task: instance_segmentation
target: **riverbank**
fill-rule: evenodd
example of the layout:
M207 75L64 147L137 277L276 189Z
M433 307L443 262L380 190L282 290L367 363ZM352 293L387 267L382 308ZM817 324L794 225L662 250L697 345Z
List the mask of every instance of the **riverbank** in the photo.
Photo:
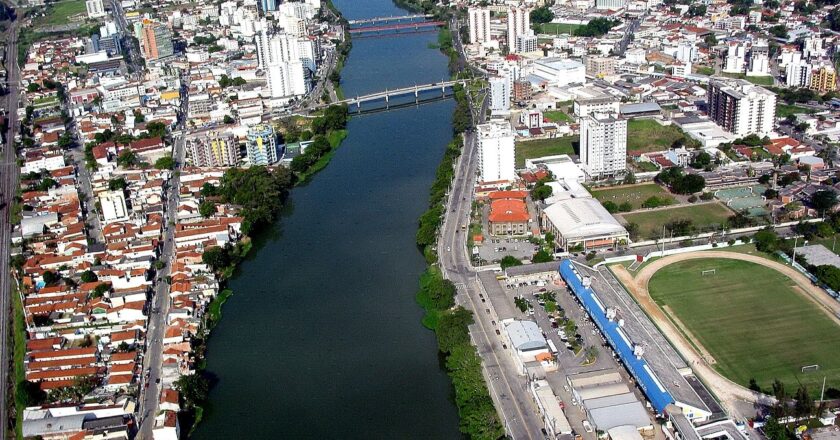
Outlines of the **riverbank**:
M452 282L444 278L439 268L437 252L435 248L442 221L446 211L445 202L448 189L455 174L455 166L463 148L463 134L471 125L471 112L467 95L468 90L456 85L454 94L457 105L453 115L453 126L454 138L449 144L438 167L435 180L430 188L429 207L419 220L416 242L421 249L428 265L420 280L420 288L415 298L426 312L422 320L423 325L435 332L439 351L445 359L445 367L453 386L460 419L459 427L461 432L473 439L496 439L504 436L505 432L491 397L482 373L481 360L471 341L468 326L474 322L472 313L460 306L455 307L456 288ZM456 75L458 55L453 48L451 31L445 28L440 31L438 42L440 50L449 57L450 72Z

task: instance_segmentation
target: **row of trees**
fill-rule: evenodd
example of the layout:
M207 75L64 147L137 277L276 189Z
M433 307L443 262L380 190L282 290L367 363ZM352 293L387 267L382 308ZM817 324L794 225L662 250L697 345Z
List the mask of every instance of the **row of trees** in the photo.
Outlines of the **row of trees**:
M593 37L598 37L604 35L612 28L620 24L620 20L614 20L600 17L591 20L584 26L575 29L574 36Z
M659 173L656 178L661 183L670 187L672 192L679 194L692 194L702 191L705 186L705 180L702 176L695 174L685 174L681 167L673 167Z

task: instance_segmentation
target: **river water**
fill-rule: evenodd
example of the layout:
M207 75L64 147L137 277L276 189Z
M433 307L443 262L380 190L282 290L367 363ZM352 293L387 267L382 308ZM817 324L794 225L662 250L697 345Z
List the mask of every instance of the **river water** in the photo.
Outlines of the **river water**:
M449 100L406 109L352 117L348 136L328 166L307 185L293 190L287 210L274 226L257 238L257 245L229 285L236 292L223 307L223 318L209 340L207 369L219 379L210 394L210 404L193 437L197 439L352 438L460 438L450 382L440 367L434 334L421 326L422 311L414 300L418 278L426 266L414 243L417 220L427 206L427 194L444 149L452 134L451 119L454 103ZM437 40L435 32L387 37L356 39L342 75L347 97L384 89L439 81L447 77L447 58L429 46ZM387 0L333 0L348 19L406 14Z

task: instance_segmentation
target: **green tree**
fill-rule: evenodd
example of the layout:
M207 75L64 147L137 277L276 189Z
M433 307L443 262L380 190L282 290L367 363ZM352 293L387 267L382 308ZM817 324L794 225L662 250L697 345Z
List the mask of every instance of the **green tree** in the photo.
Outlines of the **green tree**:
M45 285L50 286L57 284L61 279L60 275L54 272L48 270L43 273L42 276Z
M81 281L85 283L94 282L98 280L98 278L96 274L92 271L90 270L86 270L88 271L83 272L80 276Z
M145 128L148 133L150 137L164 137L166 134L166 126L163 122L157 121L154 121L147 123Z
M821 190L814 193L811 197L811 204L821 215L832 209L837 203L837 194L832 190Z
M459 306L454 309L442 314L438 322L436 332L439 350L444 353L449 353L456 347L460 345L469 344L469 333L464 331L470 325L474 322L472 313Z
M776 232L771 228L767 228L759 231L755 234L754 239L756 244L756 248L760 251L768 253L772 253L779 249L780 244L780 240Z
M199 206L199 212L203 217L208 218L212 216L216 213L216 205L213 201L204 200Z
M110 291L110 285L106 283L99 283L94 289L90 295L91 298L98 298L104 296L104 294Z
M210 266L215 270L219 270L229 266L230 264L230 257L224 248L218 246L214 246L204 250L202 257L202 262Z
M207 400L209 393L209 381L201 373L197 373L188 375L182 375L179 379L174 382L174 386L179 392L187 408L194 408Z
M554 261L554 259L551 254L549 254L545 249L540 249L531 259L532 263L542 263Z
M619 208L618 206L615 202L609 201L606 201L602 202L603 207L610 213L614 213L618 212Z
M530 21L535 24L539 24L548 23L552 21L554 17L554 14L550 7L546 6L542 6L531 11L530 16Z
M228 125L233 124L236 122L234 118L229 115L224 115L223 122L224 124Z
M117 164L122 167L127 168L131 168L136 166L139 164L139 160L135 153L129 148L124 148L120 153L117 158Z
M500 262L500 265L502 269L506 269L510 267L523 265L521 261L515 257L514 257L510 255L503 257Z
M154 165L156 169L163 170L169 170L174 169L175 165L175 161L172 156L168 155L157 159Z
M119 178L109 179L108 186L110 191L125 190L128 185L124 177L117 177Z
M531 195L532 199L537 200L544 202L547 198L551 197L553 190L551 186L545 184L545 182L539 181L534 187L531 191Z
M16 391L19 401L24 402L25 407L37 406L43 404L47 399L47 395L45 391L41 390L39 383L25 380L18 384Z

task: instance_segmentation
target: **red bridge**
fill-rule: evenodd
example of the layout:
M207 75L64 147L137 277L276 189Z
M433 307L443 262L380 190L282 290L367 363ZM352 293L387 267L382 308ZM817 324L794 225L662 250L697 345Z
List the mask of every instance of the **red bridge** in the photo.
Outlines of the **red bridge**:
M442 21L422 21L420 22L400 23L387 25L352 28L348 31L352 34L356 34L385 31L409 29L416 29L432 27L443 27L446 23Z

